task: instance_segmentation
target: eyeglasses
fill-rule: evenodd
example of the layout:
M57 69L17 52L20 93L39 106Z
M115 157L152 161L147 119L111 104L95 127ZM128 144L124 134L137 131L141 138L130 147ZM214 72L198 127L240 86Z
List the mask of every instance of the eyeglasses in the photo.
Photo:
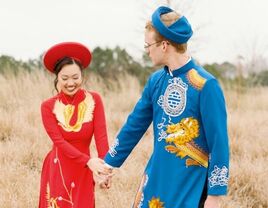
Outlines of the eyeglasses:
M152 44L146 43L144 45L144 49L148 49L149 47L158 43L163 42L161 41L156 41L158 42L150 43Z

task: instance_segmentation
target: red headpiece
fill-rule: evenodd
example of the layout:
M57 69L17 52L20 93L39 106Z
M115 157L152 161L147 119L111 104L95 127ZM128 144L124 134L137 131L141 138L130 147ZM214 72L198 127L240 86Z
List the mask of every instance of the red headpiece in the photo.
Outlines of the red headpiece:
M91 53L87 47L79 43L75 42L64 42L55 45L48 49L45 53L43 57L43 63L46 69L52 72L53 72L56 63L61 59L65 57L69 57L74 59L80 62L83 67L84 68L85 68L90 64L91 60Z

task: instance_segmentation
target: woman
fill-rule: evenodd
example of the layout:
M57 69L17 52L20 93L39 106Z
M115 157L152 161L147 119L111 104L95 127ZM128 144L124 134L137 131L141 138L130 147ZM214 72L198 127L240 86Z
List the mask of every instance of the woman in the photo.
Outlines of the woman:
M48 135L53 143L53 147L46 157L43 166L41 178L41 186L39 204L39 208L45 208L49 207L58 208L94 208L94 191L93 170L96 177L101 177L98 172L109 172L108 167L97 165L103 163L100 158L104 157L108 149L107 133L103 105L100 95L95 92L90 92L81 88L82 80L82 70L88 67L91 60L91 54L87 47L81 44L73 42L64 42L56 45L52 47L45 53L43 61L45 68L56 75L54 84L58 94L42 103L41 110L43 124ZM99 158L90 158L89 147L93 134L94 136Z

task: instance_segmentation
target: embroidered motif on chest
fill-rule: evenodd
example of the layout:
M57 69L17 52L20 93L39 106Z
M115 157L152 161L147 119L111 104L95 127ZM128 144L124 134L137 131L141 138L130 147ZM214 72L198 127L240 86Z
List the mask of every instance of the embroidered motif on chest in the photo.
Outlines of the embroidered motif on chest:
M56 101L54 107L53 112L55 115L58 121L58 123L65 131L69 132L73 131L74 132L79 132L81 129L83 123L92 121L93 117L93 112L95 107L95 103L93 98L91 94L87 93L85 98L82 102L78 104L77 116L77 120L75 124L74 125L70 125L71 118L73 117L75 106L68 104L66 105L59 100Z
M182 78L173 78L168 81L169 84L166 89L164 95L160 96L157 102L159 104L166 114L173 117L178 116L184 111L186 104L186 94L188 87L181 79Z
M200 90L202 89L206 82L206 79L204 78L200 75L198 73L195 69L190 69L192 70L189 70L187 74L187 78L191 86L192 85L195 89Z

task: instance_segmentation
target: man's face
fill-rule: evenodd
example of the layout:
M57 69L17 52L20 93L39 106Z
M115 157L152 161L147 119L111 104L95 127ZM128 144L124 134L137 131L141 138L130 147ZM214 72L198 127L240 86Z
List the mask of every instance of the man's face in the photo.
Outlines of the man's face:
M158 65L162 65L162 58L163 56L161 48L161 42L163 41L159 41L159 42L155 40L155 35L154 31L147 31L146 29L145 34L145 45L144 47L146 52L150 58L153 64L157 66Z

